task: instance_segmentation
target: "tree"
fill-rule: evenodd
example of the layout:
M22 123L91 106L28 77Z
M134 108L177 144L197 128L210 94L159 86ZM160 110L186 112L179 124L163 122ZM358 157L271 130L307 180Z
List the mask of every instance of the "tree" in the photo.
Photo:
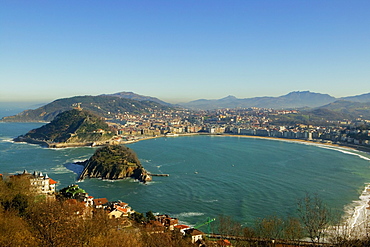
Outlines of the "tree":
M146 214L147 221L155 220L156 219L152 211L148 211Z
M217 229L218 233L224 236L241 236L243 228L239 222L235 221L229 216L222 216L222 215L218 217L217 224Z
M330 222L331 213L327 206L323 202L318 196L317 194L311 195L307 193L305 197L298 201L298 214L301 221L305 229L313 244L313 245L320 243L320 239L323 237L324 233Z
M0 246L5 247L10 246L8 247L15 246L37 246L39 244L31 231L32 230L23 219L19 216L17 212L3 211L0 208Z
M284 228L284 238L291 241L296 243L297 244L299 243L300 239L304 237L304 230L301 223L300 223L299 219L293 217L289 217L286 221Z
M276 216L271 216L266 218L257 220L255 227L257 235L262 238L267 239L278 239L282 238L282 237L284 222L282 219Z
M138 223L144 223L146 220L145 216L141 213L135 211L135 212L130 215L130 218L137 222Z

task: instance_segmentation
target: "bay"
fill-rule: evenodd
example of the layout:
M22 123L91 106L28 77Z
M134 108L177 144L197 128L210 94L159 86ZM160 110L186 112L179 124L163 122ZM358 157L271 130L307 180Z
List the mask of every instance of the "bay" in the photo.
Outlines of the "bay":
M130 179L117 181L105 181L97 179L86 179L78 185L96 198L105 197L109 200L121 200L128 203L134 210L145 213L150 210L157 213L165 213L178 218L184 223L193 225L205 221L206 217L216 217L221 214L231 216L245 225L250 225L258 218L273 215L286 216L294 214L297 200L305 196L305 192L316 193L334 210L342 212L358 198L366 183L370 182L369 154L324 146L306 145L302 143L252 138L220 136L190 136L184 137L157 138L127 145L136 152L144 167L150 172L170 174L170 177L154 177L154 181L145 185ZM72 162L86 160L94 153L95 148L44 149L39 146L22 143L13 143L11 139L43 124L39 123L0 123L0 173L6 174L22 172L26 168L29 172L38 171L45 173L58 182L57 190L76 182L78 167Z

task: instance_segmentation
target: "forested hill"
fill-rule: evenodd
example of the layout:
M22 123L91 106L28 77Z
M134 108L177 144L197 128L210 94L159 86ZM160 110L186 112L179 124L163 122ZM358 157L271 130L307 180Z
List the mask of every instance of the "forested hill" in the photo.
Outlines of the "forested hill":
M117 179L123 179L128 177L132 177L139 180L144 182L152 179L148 176L147 172L142 166L135 152L131 149L125 146L119 145L111 145L96 150L94 154L91 158L84 162L84 171L80 174L79 179L84 179L85 177L92 178L98 178L114 180Z
M59 99L33 110L26 110L16 115L2 118L1 121L12 122L49 122L55 118L59 113L76 108L77 107L91 112L101 117L110 118L117 114L127 112L131 114L142 114L149 113L152 109L163 110L171 109L170 107L151 101L138 101L130 99L108 96L77 96L75 97Z
M13 139L16 141L23 141L32 143L43 142L48 144L55 143L85 143L108 140L113 136L108 125L99 117L92 114L89 111L73 109L59 114L53 121L37 129L31 130L26 134Z

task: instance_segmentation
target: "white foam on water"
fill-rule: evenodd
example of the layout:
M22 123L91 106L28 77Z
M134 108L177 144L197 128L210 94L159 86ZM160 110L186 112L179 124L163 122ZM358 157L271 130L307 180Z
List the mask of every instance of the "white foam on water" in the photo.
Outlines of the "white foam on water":
M2 142L5 142L14 143L13 139L5 138L0 138L1 143Z
M173 217L178 218L184 218L188 217L201 216L205 215L204 213L198 212L184 212L177 214L173 215Z
M359 197L359 200L355 201L348 206L347 205L346 214L344 219L342 228L349 228L350 235L354 237L360 237L361 233L366 234L367 230L367 224L369 213L369 208L368 210L370 199L370 184L367 184Z
M314 146L322 148L331 150L338 151L345 154L353 155L365 160L370 161L370 158L364 156L359 153L367 153L362 151L356 150L352 150L351 148L341 147L332 146L323 144L307 142L293 141L284 141L286 142L296 143L305 145ZM281 140L283 141L285 140Z
M208 200L200 200L205 203L209 203L218 202L218 199L212 199Z

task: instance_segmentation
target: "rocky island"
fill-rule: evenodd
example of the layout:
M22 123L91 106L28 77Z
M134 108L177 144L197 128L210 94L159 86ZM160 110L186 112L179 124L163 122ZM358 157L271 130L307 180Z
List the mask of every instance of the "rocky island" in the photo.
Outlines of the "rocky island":
M88 111L79 109L73 109L61 113L56 116L54 120L49 123L31 131L14 139L17 142L26 142L34 144L40 144L44 146L53 148L66 147L91 146L104 144L112 138L114 134L111 131L107 123L102 118L95 115Z
M145 183L146 182L151 180L151 177L148 173L142 166L135 152L131 149L125 146L121 145L109 145L96 150L92 157L84 162L78 164L84 165L84 169L80 175L78 180L82 180L85 178L97 178L113 180L122 179L131 177Z

